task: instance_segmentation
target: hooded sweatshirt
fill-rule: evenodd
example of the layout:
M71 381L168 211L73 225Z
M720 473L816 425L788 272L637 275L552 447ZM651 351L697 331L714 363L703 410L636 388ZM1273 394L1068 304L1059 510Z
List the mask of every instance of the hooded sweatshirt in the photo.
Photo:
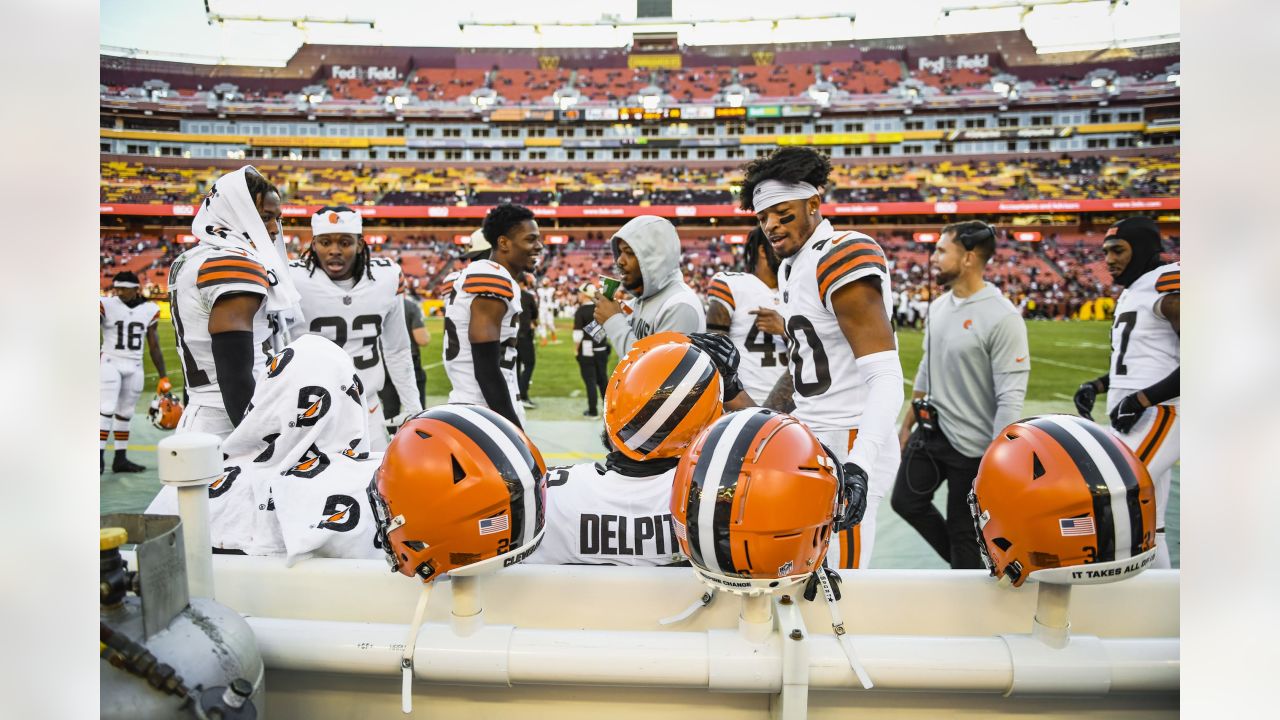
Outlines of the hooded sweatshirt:
M639 261L644 288L639 297L627 302L623 313L611 317L602 325L610 343L620 357L625 356L634 341L659 332L672 331L688 334L705 331L705 311L697 294L684 282L679 266L681 252L679 238L673 225L664 218L646 215L634 218L617 231L612 240L612 248L615 258L619 253L618 239L626 240Z

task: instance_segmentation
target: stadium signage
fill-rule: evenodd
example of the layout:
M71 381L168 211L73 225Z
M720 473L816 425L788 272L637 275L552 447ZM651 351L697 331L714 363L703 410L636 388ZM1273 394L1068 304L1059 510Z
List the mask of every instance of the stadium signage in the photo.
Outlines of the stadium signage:
M1123 210L1179 210L1180 198L1165 198L1080 199L1017 201L900 202L835 204L823 203L822 212L828 215L916 215L1060 212L1093 212ZM733 205L652 205L580 206L529 206L538 217L580 218L601 217L636 217L642 215L657 215L663 217L724 217L753 216L752 212ZM484 217L492 206L362 206L358 209L364 217L392 218L451 218L478 219ZM178 217L191 215L191 206L116 203L99 205L100 215ZM320 205L306 206L285 205L281 213L287 217L305 217L319 209Z
M401 73L395 66L368 66L363 68L359 66L342 66L332 65L331 70L331 79L348 80L393 81L402 79Z
M939 74L949 69L985 69L990 67L990 54L962 55L951 57L946 56L934 58L922 57L917 58L917 69L935 74Z

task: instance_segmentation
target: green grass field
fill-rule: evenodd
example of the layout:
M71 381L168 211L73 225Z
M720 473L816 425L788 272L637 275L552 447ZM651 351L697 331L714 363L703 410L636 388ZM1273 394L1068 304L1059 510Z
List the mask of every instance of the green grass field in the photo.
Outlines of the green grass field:
M1067 322L1033 321L1027 323L1032 367L1027 399L1038 406L1043 403L1064 411L1071 409L1071 396L1081 381L1103 374L1107 370L1109 353L1109 323L1101 321L1081 321ZM536 347L537 357L530 392L533 399L580 397L584 391L573 352L570 320L558 322L558 342ZM430 344L421 350L422 363L427 369L427 395L434 397L446 396L451 388L441 362L442 318L429 318L426 323L432 337ZM922 352L922 332L905 329L898 334L905 379L913 380ZM163 321L160 326L160 338L169 375L176 388L181 386L182 369L177 357L172 324ZM157 376L147 356L147 391L142 399L148 401ZM610 368L617 362L616 354L611 357Z

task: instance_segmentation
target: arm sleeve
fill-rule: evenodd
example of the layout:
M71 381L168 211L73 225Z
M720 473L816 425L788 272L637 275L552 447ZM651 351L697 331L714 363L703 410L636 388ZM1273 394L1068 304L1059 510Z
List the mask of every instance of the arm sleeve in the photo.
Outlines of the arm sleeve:
M630 321L630 317L624 312L612 316L605 321L602 326L610 344L617 352L620 357L625 356L636 339Z
M411 346L405 319L405 305L397 296L384 316L381 341L387 372L401 399L404 411L412 414L421 411L411 355Z
M1029 373L1024 371L1014 372L997 373L993 375L996 405L992 435L993 439L1007 426L1023 417L1023 409Z
M488 407L510 421L518 427L522 427L514 408L508 386L500 370L502 347L498 340L472 344L473 369L477 383Z
M253 372L253 333L249 331L231 331L211 335L211 343L216 375L225 410L233 425L239 425L251 400L255 387L255 380Z
M1009 313L1002 318L992 330L988 343L988 351L993 375L1004 373L1029 372L1031 363L1028 346L1026 323L1021 317L1014 313Z
M914 381L913 390L917 392L929 393L929 375L927 371L929 359L928 354L928 347L929 327L926 319L922 341L922 354Z
M686 334L705 331L705 314L700 308L681 302L673 302L660 313L656 320L654 332L674 331Z
M857 436L849 456L849 460L871 474L881 452L897 452L897 425L898 415L905 399L902 370L899 355L895 349L871 354L856 360L859 373L868 387L868 391Z
M1142 391L1152 405L1159 404L1180 396L1180 367L1176 367L1171 373Z
M407 300L404 304L405 320L409 331L426 326L423 312L419 303L413 300Z

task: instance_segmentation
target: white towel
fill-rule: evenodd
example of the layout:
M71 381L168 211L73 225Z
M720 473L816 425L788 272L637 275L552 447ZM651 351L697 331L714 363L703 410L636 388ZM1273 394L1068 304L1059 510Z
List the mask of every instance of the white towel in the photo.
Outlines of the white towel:
M286 268L287 260L283 252L283 246L274 240L263 223L249 191L245 175L247 171L258 172L248 165L218 178L209 194L204 198L192 223L192 232L203 243L222 249L242 252L262 264L268 272L269 287L266 302L266 310L273 313L283 311L299 304L300 297Z
M384 553L374 545L374 523L365 490L381 461L381 454L369 455L365 436L367 408L352 360L341 348L322 336L306 335L291 343L268 363L267 375L257 386L244 420L223 443L227 474L210 486L210 526L214 547L241 550L252 555L286 555L288 565L306 557L382 558ZM176 514L176 499L171 488L165 487L147 512Z

